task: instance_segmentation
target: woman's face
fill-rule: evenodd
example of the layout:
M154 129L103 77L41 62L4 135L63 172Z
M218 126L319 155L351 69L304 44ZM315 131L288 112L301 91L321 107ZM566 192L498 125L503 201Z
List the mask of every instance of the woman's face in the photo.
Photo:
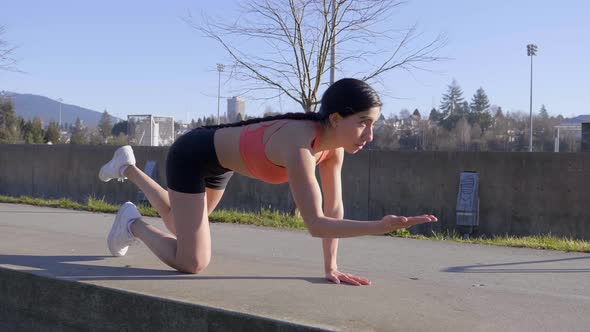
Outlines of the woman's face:
M373 137L373 128L380 114L380 107L373 107L366 111L358 113L345 117L338 116L333 123L335 127L338 139L340 144L347 153L355 153L362 149L367 143L372 141Z

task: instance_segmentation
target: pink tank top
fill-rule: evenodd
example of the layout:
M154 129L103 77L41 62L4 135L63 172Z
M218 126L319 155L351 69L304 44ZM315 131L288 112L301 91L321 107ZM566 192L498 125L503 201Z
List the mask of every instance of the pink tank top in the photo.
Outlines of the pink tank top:
M274 164L266 157L265 150L265 146L268 141L263 142L263 137L265 129L279 121L282 121L270 135L268 139L288 122L286 119L253 124L260 127L254 129L250 129L250 125L245 126L242 130L240 136L240 152L242 159L251 175L258 179L268 183L275 184L283 183L288 181L287 168ZM319 142L320 124L316 122L316 135L312 143L312 149L316 148ZM328 151L323 151L316 165L322 162L328 155Z

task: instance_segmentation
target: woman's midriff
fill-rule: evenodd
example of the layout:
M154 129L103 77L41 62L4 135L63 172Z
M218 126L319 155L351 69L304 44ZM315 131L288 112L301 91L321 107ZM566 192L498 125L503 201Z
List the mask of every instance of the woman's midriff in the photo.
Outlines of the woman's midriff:
M214 141L216 153L221 166L232 170L235 172L245 176L252 177L241 157L240 150L240 134L243 127L230 127L228 128L223 128L219 129L215 132Z

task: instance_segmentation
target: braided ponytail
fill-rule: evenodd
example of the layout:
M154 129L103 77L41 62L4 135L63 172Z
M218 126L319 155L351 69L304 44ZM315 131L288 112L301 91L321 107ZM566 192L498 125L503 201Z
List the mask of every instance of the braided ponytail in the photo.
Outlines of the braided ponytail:
M303 120L318 121L318 122L322 120L320 114L313 112L307 112L303 113L295 112L288 113L275 115L259 118L254 118L233 123L230 123L215 125L204 126L200 128L210 129L214 129L245 126L251 124L269 121L288 119L297 120Z
M268 121L287 119L300 120L309 120L319 122L325 125L329 120L329 115L337 112L340 116L345 117L361 112L366 111L372 107L381 107L382 103L376 91L365 82L357 79L349 78L343 78L331 85L324 93L321 100L321 106L318 112L308 112L302 113L298 112L294 112L259 118L255 118L233 123L205 126L201 128L213 129L244 126L246 125Z

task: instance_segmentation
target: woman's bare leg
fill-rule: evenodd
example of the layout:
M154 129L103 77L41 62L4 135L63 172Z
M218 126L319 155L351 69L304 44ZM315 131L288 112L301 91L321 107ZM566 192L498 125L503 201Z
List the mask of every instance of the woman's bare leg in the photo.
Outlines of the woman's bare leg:
M171 212L169 195L167 191L135 165L129 165L122 174L125 176L139 188L144 194L152 206L158 212L167 228L174 234L176 233L173 216Z
M209 215L214 211L222 197L224 193L224 189L218 190L216 189L206 188L207 200L208 215Z
M134 236L143 241L153 253L166 264L179 271L189 273L198 273L207 267L211 258L211 242L207 204L207 193L192 194L182 193L169 189L169 197L171 204L171 209L177 233L177 238L158 229L144 222L141 218L132 223L130 228Z
M163 220L167 228L172 234L177 235L174 220L174 216L171 210L169 195L168 191L163 188L140 169L134 165L130 165L122 173L142 191L150 203L156 210ZM208 188L206 188L207 198L208 216L214 210L222 197L225 191Z

